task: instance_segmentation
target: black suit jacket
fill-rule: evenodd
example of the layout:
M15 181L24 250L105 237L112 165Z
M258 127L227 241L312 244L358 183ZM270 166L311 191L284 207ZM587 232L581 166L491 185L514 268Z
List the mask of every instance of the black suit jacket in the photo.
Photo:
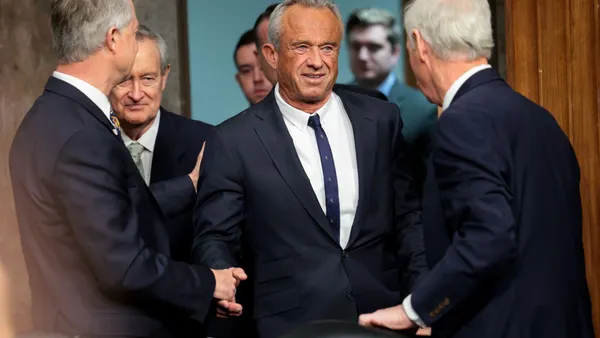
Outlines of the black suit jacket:
M235 258L242 232L250 249L243 253L251 258L254 269L254 317L260 337L274 337L301 324L322 319L339 319L356 321L358 314L397 304L426 268L422 239L419 203L413 194L401 131L402 122L396 105L360 94L337 90L352 123L355 139L359 181L359 202L348 246L344 251L334 237L300 162L272 92L261 102L216 127L216 137L206 149L195 216L196 232L193 251L194 261L222 268L238 265ZM407 287L402 289L403 276Z
M195 165L203 143L209 139L214 127L203 122L192 120L168 111L161 106L159 126L152 159L150 187L161 208L166 219L167 231L170 239L171 255L174 260L189 262L193 236L192 221L192 213L196 198L196 192L189 176Z
M206 266L193 266L171 260L164 219L155 200L141 177L121 139L113 131L113 127L102 111L79 90L63 81L50 77L42 96L37 99L19 127L10 151L10 171L22 243L30 279L34 325L36 329L74 334L149 337L179 336L179 320L191 317L199 321L203 320L210 304L215 284L213 273Z
M425 323L433 326L433 332L446 332L452 337L481 338L593 337L590 303L586 279L582 241L579 169L575 154L568 139L550 113L512 90L493 69L477 72L462 85L448 109L443 113L436 128L435 141L425 188L424 215L426 251L433 270L413 292L412 304Z

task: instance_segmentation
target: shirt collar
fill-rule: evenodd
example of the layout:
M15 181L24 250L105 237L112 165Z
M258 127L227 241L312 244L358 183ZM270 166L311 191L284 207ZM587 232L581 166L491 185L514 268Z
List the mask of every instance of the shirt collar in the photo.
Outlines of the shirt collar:
M319 109L315 112L311 114L307 113L292 106L285 101L282 97L279 90L279 83L277 83L275 90L275 96L276 102L284 118L290 122L296 127L305 132L308 127L308 121L311 116L318 114L321 121L323 122L334 103L336 95L333 91L330 96L330 97L326 103Z
M70 75L56 71L54 71L52 76L70 84L79 90L93 102L105 115L110 122L110 111L111 110L110 103L107 96L101 91L97 88L90 84L82 80Z
M153 152L155 145L159 127L160 119L160 108L157 114L149 129L141 135L137 142L143 146L147 151ZM122 131L121 134L126 147L135 141L130 139L128 135Z
M397 80L397 77L393 70L383 82L384 83L380 84L377 90L384 94L387 97L389 97L392 89Z
M446 93L444 97L443 103L442 110L446 110L452 102L455 96L464 83L471 77L475 74L480 71L492 67L488 64L484 64L486 65L481 65L473 67L462 75L454 82Z

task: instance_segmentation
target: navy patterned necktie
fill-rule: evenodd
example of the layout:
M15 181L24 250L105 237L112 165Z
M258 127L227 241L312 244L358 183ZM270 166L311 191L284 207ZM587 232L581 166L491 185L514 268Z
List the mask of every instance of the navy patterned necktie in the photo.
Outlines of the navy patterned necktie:
M326 202L326 215L338 242L339 242L340 229L340 210L338 186L337 177L331 149L326 135L321 125L320 119L318 114L310 117L307 125L314 129L317 143L320 155L323 174Z

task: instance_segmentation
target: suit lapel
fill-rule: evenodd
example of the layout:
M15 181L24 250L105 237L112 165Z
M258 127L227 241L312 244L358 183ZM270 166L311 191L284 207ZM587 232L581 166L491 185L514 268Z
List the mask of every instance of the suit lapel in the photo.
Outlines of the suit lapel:
M185 153L186 146L180 143L185 142L178 136L176 124L170 113L161 107L160 110L161 112L158 131L154 149L154 153L152 158L151 183L162 181L171 178L173 172L177 172L181 162Z
M66 97L75 101L81 105L97 119L101 123L108 128L111 133L117 138L121 138L114 133L115 128L101 109L82 92L78 89L70 84L55 77L51 75L45 87L47 91Z
M369 204L370 188L373 176L376 153L376 124L373 118L369 116L367 110L363 107L350 95L344 91L336 91L342 102L352 124L356 153L357 166L358 170L359 192L358 204L347 247L351 246L358 236L363 222L363 216L365 205Z
M258 136L280 174L298 199L309 214L328 235L337 243L340 242L334 235L324 213L323 212L306 174L299 159L291 137L284 122L280 111L276 103L273 90L261 103L256 115L258 120L255 124L254 128Z

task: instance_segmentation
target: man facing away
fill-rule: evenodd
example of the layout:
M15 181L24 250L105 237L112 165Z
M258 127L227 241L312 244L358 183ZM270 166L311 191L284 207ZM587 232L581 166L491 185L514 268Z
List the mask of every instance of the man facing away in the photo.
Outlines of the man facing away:
M191 265L174 261L170 257L165 222L157 204L124 145L107 97L112 88L128 76L137 53L136 32L138 24L132 0L95 1L53 0L51 4L51 21L59 65L46 84L45 90L26 115L14 139L10 154L10 170L21 239L30 278L34 329L73 336L186 337L179 324L183 318L203 321L213 298L232 300L237 282L246 276L238 269L217 271L200 265Z
M400 302L426 270L422 239L419 204L413 193L405 147L401 134L402 122L396 105L364 95L338 89L332 91L338 72L337 61L342 37L343 25L337 7L327 0L285 0L275 9L269 23L269 43L263 46L263 53L277 74L278 84L264 100L216 127L215 139L208 142L201 177L195 216L196 233L193 252L194 261L225 269L237 265L236 257L242 235L249 249L242 253L251 259L253 267L254 320L260 337L275 337L302 324L317 320L336 319L355 321L360 313L370 312L384 305ZM226 308L236 303L220 302L221 307Z
M234 52L234 61L237 71L235 78L250 105L260 102L271 90L273 86L267 79L259 63L256 45L256 36L253 29L244 32L237 43Z
M397 104L400 110L404 126L402 133L408 149L414 158L414 178L422 185L425 178L426 161L429 156L431 144L430 140L433 128L437 120L437 107L427 101L423 94L402 82L396 75L395 70L402 52L401 43L402 39L401 30L395 17L386 10L375 8L366 8L357 10L351 14L346 24L347 39L349 50L351 70L355 78L354 82L362 87L380 91L387 96L388 100Z
M493 46L490 6L487 0L416 0L409 3L404 16L411 64L424 95L444 108L438 123L424 196L425 243L431 271L400 305L360 317L361 324L401 329L416 325L431 326L433 335L466 338L503 338L572 337L593 338L591 307L586 279L582 240L579 166L570 142L549 112L512 90L488 64Z
M192 212L196 197L196 188L199 172L201 147L212 131L213 127L203 122L191 120L171 112L160 105L171 67L169 63L167 45L161 36L144 25L140 25L136 34L138 49L132 70L126 79L113 88L109 97L113 109L119 120L125 145L144 180L148 184L166 219L172 258L179 261L188 261L192 243Z

